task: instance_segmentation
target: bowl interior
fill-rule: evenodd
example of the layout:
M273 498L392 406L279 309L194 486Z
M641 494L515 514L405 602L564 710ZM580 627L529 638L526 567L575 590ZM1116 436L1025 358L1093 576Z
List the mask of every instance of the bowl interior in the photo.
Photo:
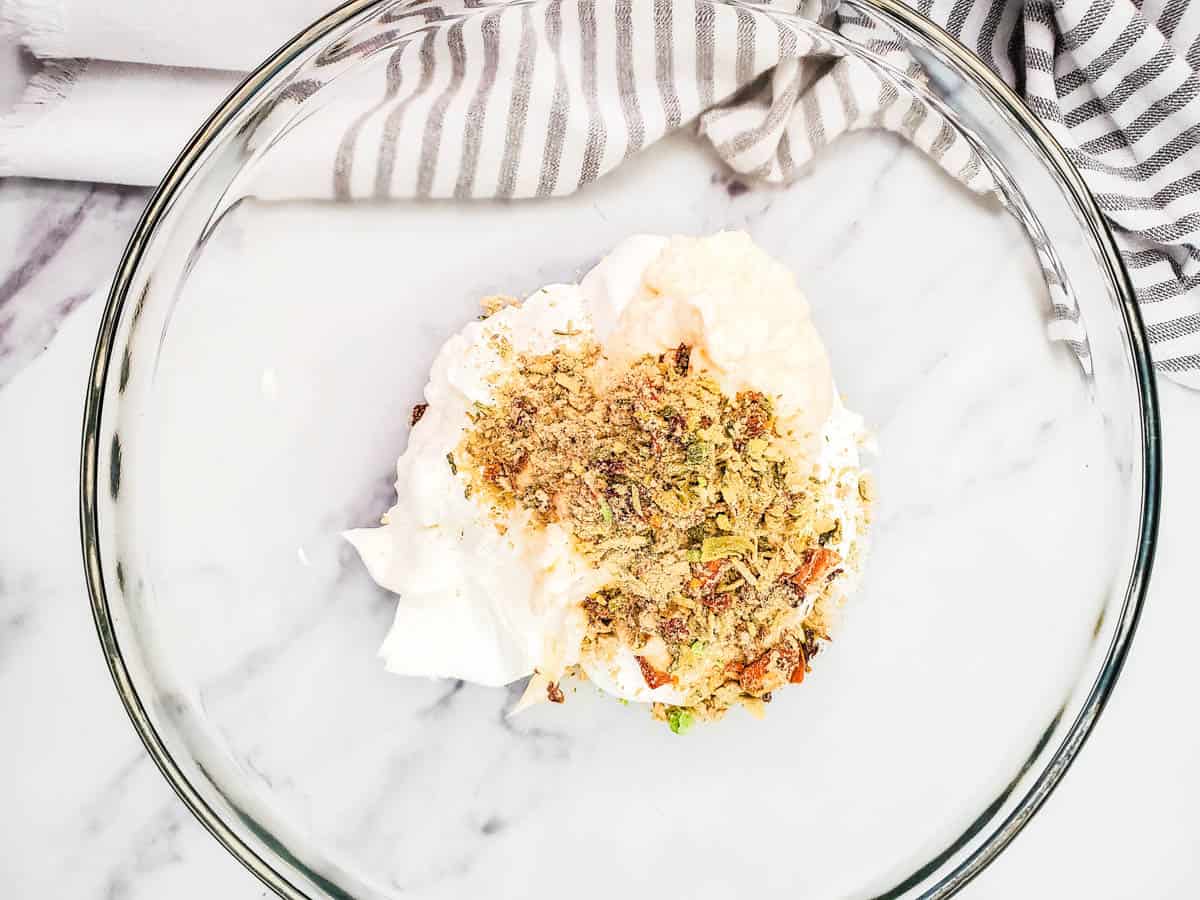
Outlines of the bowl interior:
M1011 206L966 192L909 145L878 131L840 140L790 189L744 188L688 133L666 139L575 196L543 201L334 203L300 201L271 190L302 125L361 79L377 79L388 57L378 48L288 114L274 143L249 147L235 125L259 115L335 36L380 28L377 13L334 30L272 78L214 141L203 164L174 195L112 315L113 336L100 427L99 557L115 636L140 704L177 767L232 836L296 889L314 896L596 896L669 890L695 895L914 896L940 884L1018 808L1082 708L1119 625L1138 556L1144 467L1139 383L1122 302L1095 236L1046 156L999 106L952 65L939 70L933 88L1005 167L1081 309L1090 354L1047 336L1049 302L1042 263ZM564 706L505 716L520 686L504 690L386 675L375 655L398 599L374 586L339 532L374 522L392 501L392 471L434 354L491 293L524 294L548 282L574 280L620 239L637 232L701 234L741 227L794 271L810 298L843 395L877 432L879 501L866 580L803 688L780 692L761 723L739 712L683 738L581 683Z

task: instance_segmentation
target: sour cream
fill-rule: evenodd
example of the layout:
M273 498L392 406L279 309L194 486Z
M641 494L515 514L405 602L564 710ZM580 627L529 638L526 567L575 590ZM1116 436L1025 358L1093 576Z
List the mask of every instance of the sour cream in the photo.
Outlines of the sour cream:
M752 389L774 396L777 420L804 448L802 463L827 474L857 466L862 420L842 407L835 394L827 356L791 273L738 231L704 238L633 236L617 247L577 284L553 284L450 337L436 357L424 395L428 406L397 463L396 502L377 527L346 532L376 582L400 596L396 617L380 651L388 669L399 674L460 678L486 685L503 685L536 672L539 688L579 663L602 690L630 700L677 702L677 690L669 685L650 691L631 651L616 659L580 659L586 621L580 603L610 579L571 548L568 532L558 525L535 529L523 510L499 519L480 499L464 496L465 481L448 462L469 425L472 405L493 401L495 374L505 371L504 344L514 352L543 354L595 340L603 347L596 378L613 377L638 358L688 343L693 364L711 374L728 394ZM840 541L848 547L854 537L845 526Z

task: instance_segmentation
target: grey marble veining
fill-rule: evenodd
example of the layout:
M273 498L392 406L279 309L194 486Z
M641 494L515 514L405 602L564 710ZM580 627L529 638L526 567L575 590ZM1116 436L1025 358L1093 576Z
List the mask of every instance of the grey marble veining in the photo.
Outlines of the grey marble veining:
M49 344L62 321L85 299L106 282L148 196L145 190L120 186L71 184L10 179L0 182L0 312L0 386Z
M0 880L15 897L146 898L264 897L267 893L194 822L141 750L111 687L94 635L80 573L76 528L77 445L82 393L102 298L94 294L110 276L146 195L110 187L0 183L0 507L0 707L6 727L0 731L0 846ZM1191 638L1200 627L1191 511L1200 497L1200 398L1173 385L1163 384L1167 485L1159 560L1149 607L1121 685L1090 744L1049 805L997 864L964 894L969 898L1005 898L1019 895L1184 898L1200 890L1200 870L1194 853L1200 822L1194 799L1200 789L1200 729L1185 712L1193 680ZM565 735L550 727L506 720L501 713L508 698L452 683L431 686L412 713L434 721L468 713L486 718L489 744L552 766L573 752ZM510 796L492 786L479 816L440 860L405 886L416 896L437 892L469 871L490 841L512 833L544 798ZM208 687L240 717L260 714L253 684L270 660L251 656L241 666L219 673ZM812 251L813 271L837 274L838 253L858 226L851 221ZM388 810L367 807L345 827L347 835L366 844L386 821ZM743 197L734 183L711 185L754 216L770 215L769 201ZM378 776L385 780L411 777L411 760L400 748ZM933 356L905 374L910 379L952 377ZM366 508L381 502L375 484L349 502ZM307 639L300 633L282 636L274 652L287 653ZM249 756L266 783L273 782L272 760ZM921 507L894 509L894 515L921 516ZM314 620L330 613L317 605Z

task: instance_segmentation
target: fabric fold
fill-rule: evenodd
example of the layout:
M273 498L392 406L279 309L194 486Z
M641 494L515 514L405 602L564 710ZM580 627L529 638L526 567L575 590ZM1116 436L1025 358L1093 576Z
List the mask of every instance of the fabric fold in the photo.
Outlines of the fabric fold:
M177 69L93 60L56 60L45 63L31 80L16 108L0 120L0 174L66 180L90 181L149 186L157 183L194 131L243 77L240 73Z
M82 58L193 68L248 71L316 19L339 5L331 0L258 0L250 5L229 0L75 0L0 0L0 24L6 25L33 54L41 58Z

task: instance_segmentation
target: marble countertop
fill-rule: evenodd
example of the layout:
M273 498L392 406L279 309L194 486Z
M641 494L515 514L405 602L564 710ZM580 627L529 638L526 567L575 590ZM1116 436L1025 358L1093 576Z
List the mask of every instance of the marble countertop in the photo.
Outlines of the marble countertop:
M143 752L112 688L94 633L79 562L76 504L78 430L88 356L105 286L147 195L131 188L9 180L0 184L0 424L0 497L6 514L0 532L0 709L6 717L0 760L9 776L0 781L0 881L17 897L143 898L262 897L268 894L192 818ZM1166 484L1161 538L1151 597L1121 683L1087 747L1049 803L1009 850L963 895L974 900L1019 896L1190 897L1200 894L1200 813L1194 800L1200 793L1200 729L1184 697L1193 678L1193 636L1200 627L1192 510L1200 499L1200 395L1162 382ZM10 422L3 417L32 392L38 392L37 415Z

